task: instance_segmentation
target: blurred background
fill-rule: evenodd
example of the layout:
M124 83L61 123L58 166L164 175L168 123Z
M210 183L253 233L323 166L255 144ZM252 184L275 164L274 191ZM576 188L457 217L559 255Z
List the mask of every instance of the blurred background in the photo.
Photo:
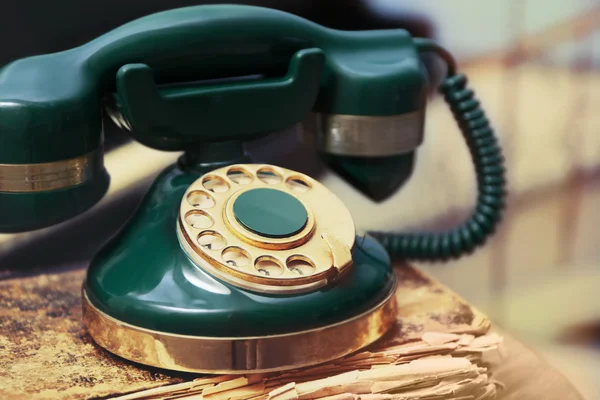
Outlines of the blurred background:
M600 2L596 0L470 0L409 1L405 0L262 0L235 3L257 4L291 12L327 26L343 29L407 28L414 36L433 37L454 54L495 126L505 151L508 167L510 198L506 217L495 237L471 257L443 265L418 265L488 314L493 320L533 348L569 378L588 399L600 399L600 304L597 293L600 281ZM464 219L474 202L475 184L469 156L450 114L440 98L433 98L427 113L425 142L419 151L414 176L395 196L380 205L371 202L324 168L312 150L298 144L296 129L249 144L248 149L259 160L305 171L318 178L346 201L360 227L367 229L413 230L418 229L443 229ZM113 179L109 195L91 211L60 226L20 235L0 235L0 277L8 275L8 270L28 271L87 262L94 252L125 222L156 174L179 155L154 151L132 142L106 120L106 165ZM21 57L71 48L135 18L161 10L203 3L199 1L155 0L84 2L73 0L55 0L51 2L24 0L2 4L0 15L0 37L13 38L0 44L0 65ZM441 73L432 60L428 61L434 75Z

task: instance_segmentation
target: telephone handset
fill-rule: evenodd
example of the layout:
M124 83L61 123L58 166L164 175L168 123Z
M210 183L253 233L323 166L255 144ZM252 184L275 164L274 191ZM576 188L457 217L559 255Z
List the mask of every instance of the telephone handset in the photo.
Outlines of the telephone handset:
M329 29L281 11L241 5L214 5L177 9L140 18L75 49L15 61L0 69L0 232L16 232L42 228L71 218L94 205L105 193L110 182L102 160L102 112L139 142L156 149L183 152L181 159L158 177L135 214L120 231L92 260L83 289L84 319L93 340L114 353L138 362L175 370L236 373L285 369L315 364L350 353L380 337L395 322L394 277L388 255L424 260L446 260L471 252L493 232L504 206L505 184L503 158L494 133L463 75L457 75L451 54L428 39L414 39L403 29L351 32ZM437 234L403 234L379 232L357 236L350 213L341 201L320 183L306 175L276 166L253 164L243 150L244 142L303 122L305 135L332 168L375 202L389 197L411 176L416 149L422 142L429 77L418 55L434 51L448 64L448 75L440 88L459 125L471 153L477 174L479 194L476 209L466 222L449 232Z

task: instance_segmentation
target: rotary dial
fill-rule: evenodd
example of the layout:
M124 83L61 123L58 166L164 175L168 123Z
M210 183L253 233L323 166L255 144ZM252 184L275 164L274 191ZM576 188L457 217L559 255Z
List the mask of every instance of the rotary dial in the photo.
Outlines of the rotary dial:
M197 266L227 282L250 290L269 293L295 293L309 291L323 286L346 272L351 266L351 251L355 238L354 223L348 210L338 198L321 184L308 176L283 168L267 165L244 164L231 166L215 170L201 177L190 186L182 199L178 224L178 235L184 249Z

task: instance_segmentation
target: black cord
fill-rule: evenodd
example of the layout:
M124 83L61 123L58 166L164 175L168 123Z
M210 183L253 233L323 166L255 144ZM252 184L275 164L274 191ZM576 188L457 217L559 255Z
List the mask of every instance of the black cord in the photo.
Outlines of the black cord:
M434 261L444 261L458 258L473 251L479 246L483 245L489 236L493 234L497 225L501 219L506 197L504 160L501 149L493 130L472 90L467 88L467 78L461 74L456 74L456 64L450 53L429 39L414 39L419 52L436 52L448 65L448 76L441 85L440 89L458 124L469 149L475 168L478 186L478 197L475 209L469 219L457 227L445 233L407 234L388 232L370 232L371 235L378 239L392 256L411 260Z

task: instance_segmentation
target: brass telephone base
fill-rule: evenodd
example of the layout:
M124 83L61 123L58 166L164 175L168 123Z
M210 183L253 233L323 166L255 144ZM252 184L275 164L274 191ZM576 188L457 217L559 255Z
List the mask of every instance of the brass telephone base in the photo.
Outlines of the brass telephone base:
M325 327L285 334L259 337L206 337L181 335L144 329L118 320L109 316L92 305L83 289L83 318L88 330L94 341L107 350L128 360L151 366L172 370L202 373L221 374L235 374L280 371L314 365L336 359L356 351L380 338L396 321L396 310L395 285L393 285L387 297L381 302L363 314Z
M212 169L208 175L199 175L173 166L160 175L135 214L117 235L91 261L83 288L84 322L92 338L105 349L128 360L165 369L205 373L242 373L286 370L322 363L356 351L381 337L396 322L395 281L389 257L382 246L369 235L356 235L351 217L341 201L312 179L274 166L236 164L224 169ZM286 181L306 182L308 189L296 197L287 191ZM260 183L260 170L270 171L268 183ZM250 201L256 193L260 195L277 201ZM228 184L229 189L208 185L209 181ZM281 266L280 274L261 259ZM232 202L235 219L226 215ZM315 288L323 279L329 284ZM275 184L274 173L282 177ZM244 227L229 227L238 223ZM251 197L239 201L246 194Z

